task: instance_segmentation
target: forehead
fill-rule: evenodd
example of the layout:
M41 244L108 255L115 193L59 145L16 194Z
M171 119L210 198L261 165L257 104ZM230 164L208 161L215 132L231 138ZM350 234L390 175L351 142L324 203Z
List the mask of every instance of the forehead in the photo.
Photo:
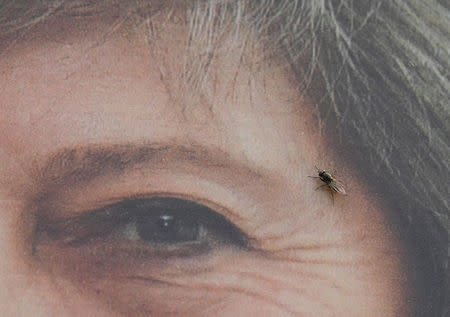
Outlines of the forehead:
M0 57L0 63L6 67L0 75L3 118L2 129L8 129L8 139L21 140L31 153L34 147L37 152L54 151L63 146L104 141L120 143L144 138L191 139L198 143L219 145L237 153L246 153L262 164L273 159L280 165L286 160L297 160L299 147L310 143L304 134L310 122L301 110L309 101L300 95L283 70L269 65L254 68L243 63L242 51L230 49L218 52L206 71L186 54L183 40L176 40L186 36L176 24L164 31L165 36L156 42L149 42L129 26L122 26L109 33L107 25L97 23L90 27L77 20L73 23L67 21L59 28L61 21L50 21L28 34L29 41L20 41ZM206 74L203 81L197 81L190 75L196 71ZM254 142L262 137L265 142ZM187 65L192 67L190 73L186 69ZM288 157L279 153L290 153Z
M243 31L241 36L226 36L226 30L220 40L210 40L207 34L191 32L186 22L179 18L152 18L152 32L141 21L118 16L106 10L101 15L76 17L64 16L48 19L12 41L3 41L6 47L1 54L9 59L5 62L10 67L20 66L24 60L31 59L45 67L51 63L61 66L63 58L65 65L74 65L87 55L92 56L103 48L104 55L91 62L91 65L100 66L108 63L114 55L121 54L120 64L137 62L134 57L146 55L152 68L143 68L149 72L157 71L174 98L181 94L183 100L174 101L186 105L190 103L198 105L209 101L209 109L214 108L210 99L217 97L212 93L218 91L217 84L230 90L247 89L243 84L250 86L258 81L266 81L275 77L279 82L278 87L282 87L290 82L279 77L289 75L281 65L265 58L262 50L257 48L256 41ZM291 83L289 89L295 89ZM228 90L228 95L234 93Z

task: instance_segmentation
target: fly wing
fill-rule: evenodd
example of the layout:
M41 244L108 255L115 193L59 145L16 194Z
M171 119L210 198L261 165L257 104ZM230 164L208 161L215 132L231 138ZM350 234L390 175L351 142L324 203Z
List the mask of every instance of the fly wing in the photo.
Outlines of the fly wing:
M332 180L329 185L330 188L334 191L339 194L346 195L346 191L343 185L340 181L336 180Z

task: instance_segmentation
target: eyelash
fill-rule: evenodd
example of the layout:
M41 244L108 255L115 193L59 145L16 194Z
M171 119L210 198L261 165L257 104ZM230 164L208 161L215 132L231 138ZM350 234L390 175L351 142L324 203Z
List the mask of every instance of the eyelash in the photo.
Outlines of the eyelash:
M242 249L249 249L249 239L243 232L223 216L208 207L193 201L171 197L154 197L147 199L126 199L93 211L86 212L79 216L65 219L40 219L38 226L38 232L43 233L53 241L57 241L69 246L78 247L88 244L92 241L101 238L105 238L112 235L116 237L154 249L185 249L202 247L202 250L208 250L222 246L229 246Z

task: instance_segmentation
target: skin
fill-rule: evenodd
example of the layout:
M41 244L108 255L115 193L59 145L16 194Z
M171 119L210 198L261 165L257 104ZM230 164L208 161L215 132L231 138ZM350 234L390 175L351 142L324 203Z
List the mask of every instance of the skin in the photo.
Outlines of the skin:
M158 43L168 54L155 54L141 38L124 26L103 40L102 24L94 25L88 34L77 21L65 22L51 21L38 27L0 56L0 131L0 316L100 316L127 315L253 316L403 316L408 314L407 297L406 254L390 226L388 212L356 175L330 155L329 145L316 122L311 101L296 90L289 75L282 68L269 65L256 69L240 63L241 53L232 49L215 57L212 65L214 91L197 96L186 89L177 89L177 79L182 72L179 61L182 52L176 38L184 30L167 29L166 40ZM200 201L222 214L251 238L252 249L244 250L231 246L218 246L209 252L184 256L145 254L137 252L143 246L115 235L75 248L34 235L37 220L43 212L49 218L72 217L128 197L151 197L161 193ZM94 178L85 173L80 181L68 180L59 176L65 170L48 171L48 162L65 149L76 149L80 153L94 147L112 151L126 144L133 151L155 145L196 150L194 158L188 158L184 150L163 152L159 161L144 160L121 171L109 170ZM306 177L316 173L315 166L337 165L348 192L347 196L336 195L333 204L327 190L314 191L321 181Z

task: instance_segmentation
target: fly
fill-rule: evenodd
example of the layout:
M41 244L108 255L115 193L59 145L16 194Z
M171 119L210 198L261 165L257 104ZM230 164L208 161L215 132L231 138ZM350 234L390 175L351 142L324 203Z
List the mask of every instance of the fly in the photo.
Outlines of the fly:
M334 202L334 198L333 193L342 194L340 195L345 195L347 194L343 184L338 180L330 173L315 166L317 170L318 174L318 176L309 176L307 177L318 178L325 183L316 188L316 190L326 186L327 187L332 191L330 191L332 198L333 202Z

